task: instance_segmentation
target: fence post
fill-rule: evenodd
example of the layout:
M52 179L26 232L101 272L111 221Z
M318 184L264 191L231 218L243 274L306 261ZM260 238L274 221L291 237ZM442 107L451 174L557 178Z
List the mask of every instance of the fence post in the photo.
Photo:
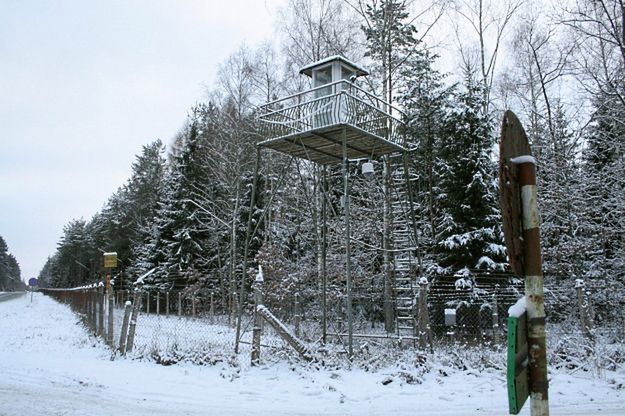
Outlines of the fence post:
M500 339L499 334L499 318L498 313L497 292L500 285L495 285L495 291L493 295L492 305L493 311L493 341L496 346L499 346Z
M125 355L126 351L126 343L128 332L128 327L132 304L130 301L126 301L124 310L124 314L122 326L120 334L119 345L119 350L122 355Z
M166 293L166 315L168 318L169 314L170 304L169 295L169 289Z
M178 316L180 317L182 314L182 296L181 292L178 292Z
M256 365L260 362L261 320L261 316L258 311L259 306L263 305L263 276L261 267L259 265L259 271L256 277L254 287L254 297L255 301L254 314L253 341L251 357L251 365Z
M103 287L101 285L98 291L98 327L97 334L102 337L104 336L104 297L105 295L103 291Z
M92 322L94 334L97 334L97 301L98 303L97 289L92 289L91 294L91 300L92 298L91 306L92 310L91 312Z
M107 342L110 347L114 348L113 342L114 336L114 294L112 288L110 284L108 284L107 292L108 302L108 323L107 338Z
M150 312L150 291L146 292L146 314L149 314Z
M301 327L301 310L300 297L298 293L296 293L295 296L295 312L294 316L295 318L295 333L296 337L300 337Z
M214 295L211 291L210 296L210 307L209 311L210 321L213 322L214 320Z
M238 311L238 308L239 300L235 292L235 296L233 298L234 313L236 314L236 311ZM232 326L236 328L236 324L237 320L235 318L232 323Z
M195 296L192 296L192 316L195 317L196 315L196 300Z
M136 326L138 316L141 305L141 299L142 295L140 290L135 290L133 302L133 306L129 329L128 333L128 337L126 351L129 352L133 349Z
M585 288L585 282L581 279L576 279L575 283L575 287L577 291L578 302L582 332L585 337L593 342L592 325L590 317L589 308L589 302Z
M429 340L430 350L432 350L432 339L429 324L429 316L427 306L427 293L428 281L426 277L421 277L419 280L419 291L418 322L419 331L418 335L419 341L419 348L423 351L427 346Z
M160 313L160 291L157 291L156 294L156 315L158 316Z

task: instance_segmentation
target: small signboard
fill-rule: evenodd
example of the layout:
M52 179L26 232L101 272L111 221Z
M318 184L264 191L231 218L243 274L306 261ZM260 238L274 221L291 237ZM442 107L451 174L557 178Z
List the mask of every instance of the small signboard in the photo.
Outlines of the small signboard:
M512 316L508 317L508 339L507 362L507 379L509 403L509 413L515 415L519 413L529 395L529 373L528 368L529 362L527 336L527 313L525 312L518 316Z
M28 281L29 286L33 287L38 285L38 279L34 278L29 279L29 283Z
M117 266L117 254L118 253L114 252L103 253L104 259L104 268L116 268Z

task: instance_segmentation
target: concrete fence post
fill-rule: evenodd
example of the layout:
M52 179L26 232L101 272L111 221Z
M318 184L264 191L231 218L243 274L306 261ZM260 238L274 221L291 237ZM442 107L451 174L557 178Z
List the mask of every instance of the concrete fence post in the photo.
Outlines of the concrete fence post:
M120 334L119 345L119 350L122 355L126 354L126 344L128 332L128 328L132 305L131 301L126 301L124 310L124 314L123 321Z
M425 350L428 344L430 345L430 350L432 350L432 337L429 322L429 315L427 305L427 295L428 281L426 277L421 277L419 280L419 292L418 315L418 335L419 347L421 350Z
M134 340L136 328L137 321L139 313L141 306L142 294L140 290L136 290L134 294L132 312L129 327L126 350L128 352L132 351L134 344Z
M101 286L98 290L98 328L97 333L99 336L104 337L104 299L105 295Z
M214 316L215 312L214 307L214 294L212 293L210 293L210 307L209 311L210 321L213 322L214 320Z
M178 316L180 317L182 314L182 293L180 292L178 292Z
M110 287L107 292L108 300L108 321L107 338L107 342L110 347L114 347L114 296Z
M492 300L492 306L493 310L492 315L493 321L492 326L493 324L493 341L496 346L499 346L500 341L500 337L499 330L500 332L499 323L498 306L497 297L498 285L496 285Z
M590 311L588 295L586 291L586 287L585 283L583 279L576 279L575 283L575 287L577 292L578 303L582 333L587 340L593 341L592 326L590 315Z
M294 316L295 322L294 321L295 327L295 334L298 338L299 337L301 332L301 308L300 297L298 293L296 293L295 296L295 303L294 308L295 306L295 312Z
M166 311L166 315L168 318L169 314L170 306L170 301L169 297L170 293L169 290L165 293Z
M254 283L254 298L255 302L254 313L253 341L251 357L251 365L256 365L260 362L261 334L261 316L258 311L259 306L263 305L263 278L262 269L259 265L259 270Z
M156 294L156 314L157 316L160 315L160 291L157 291Z

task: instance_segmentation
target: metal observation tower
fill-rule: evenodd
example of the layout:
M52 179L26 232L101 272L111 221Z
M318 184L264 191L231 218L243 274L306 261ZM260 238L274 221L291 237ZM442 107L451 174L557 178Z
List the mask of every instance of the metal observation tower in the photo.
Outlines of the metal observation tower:
M373 173L373 164L369 161L384 155L395 153L404 153L408 150L403 133L404 127L402 111L355 85L356 78L369 75L367 70L341 56L331 56L303 67L299 73L312 78L312 89L270 102L261 106L258 115L264 140L258 143L255 175L254 180L256 184L260 160L260 147L268 148L296 158L305 159L324 166L324 183L325 179L325 166L342 164L344 192L345 260L347 287L348 348L351 358L353 350L351 253L350 249L350 217L348 161L362 160L362 170L365 175ZM322 250L323 320L324 338L326 334L326 301L325 296L326 280L325 263L326 195L323 199L322 218L324 226ZM247 270L247 254L249 241L245 241L244 270ZM256 196L252 195L252 205Z

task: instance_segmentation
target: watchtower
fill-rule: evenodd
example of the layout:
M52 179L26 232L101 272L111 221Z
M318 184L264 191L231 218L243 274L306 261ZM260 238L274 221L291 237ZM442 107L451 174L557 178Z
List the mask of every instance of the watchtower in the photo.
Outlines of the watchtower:
M357 78L369 75L366 69L341 56L332 56L302 67L299 73L312 78L312 88L268 103L260 107L258 119L261 123L261 131L264 137L258 147L255 181L258 176L260 157L260 148L265 147L293 157L304 159L323 165L324 189L326 189L325 178L326 166L342 164L344 194L343 204L346 291L346 304L348 323L348 353L352 356L352 297L349 184L348 162L356 160L369 160L393 153L406 154L407 148L403 133L404 129L403 112L356 85ZM325 261L326 233L322 232L322 305L323 315L322 320L324 341L326 334L326 284ZM251 222L250 216L244 256L244 270L247 270L247 252ZM366 161L363 165L363 174L372 175L372 164ZM240 302L244 300L245 285L241 284ZM240 312L237 324L237 340L240 335ZM322 209L323 231L326 223L325 210ZM412 297L406 297L408 303L412 302ZM251 208L255 202L252 194ZM412 314L405 319L412 321ZM322 192L325 206L326 195ZM396 257L396 266L400 260Z

